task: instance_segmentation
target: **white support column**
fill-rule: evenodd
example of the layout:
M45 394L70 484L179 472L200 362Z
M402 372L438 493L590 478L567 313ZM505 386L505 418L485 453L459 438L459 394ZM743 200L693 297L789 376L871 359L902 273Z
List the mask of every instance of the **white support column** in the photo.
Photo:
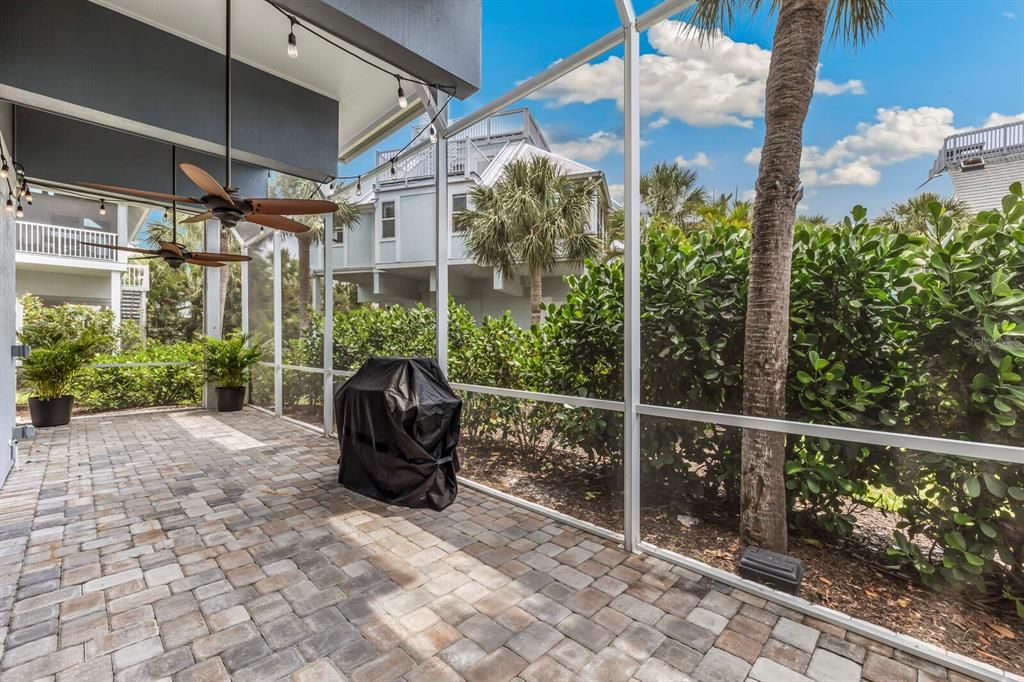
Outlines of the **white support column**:
M113 313L115 325L120 325L121 321L122 303L121 299L122 291L122 277L123 273L120 271L112 271L110 274L110 308Z
M222 324L220 289L221 285L219 268L202 268L204 284L203 295L203 329L206 336L219 339L222 335L221 322ZM204 224L204 230L203 251L214 252L219 251L220 232L221 228L219 220L206 220ZM214 382L208 382L205 388L204 405L208 410L216 406L216 388Z
M624 259L625 268L624 383L624 546L627 551L636 551L640 538L639 478L640 474L640 432L638 406L640 399L640 193L639 189L640 167L639 51L640 37L631 0L616 0L624 31L624 193L625 240Z
M333 375L331 371L333 367L333 300L334 284L333 271L334 265L333 260L333 214L325 214L324 219L324 233L323 246L324 250L323 265L323 280L324 285L323 300L324 304L323 313L323 366L324 370L323 379L323 427L325 437L329 437L333 426Z
M273 333L274 355L274 411L277 416L283 415L283 381L282 314L281 235L280 231L274 230L273 235Z
M249 319L249 283L248 279L249 263L243 260L240 265L241 316L241 332L247 336L250 332ZM250 253L248 246L243 244L240 249L241 255L246 256Z
M447 128L447 109L435 119L435 127L438 133L435 145L436 252L435 256L436 282L435 308L436 312L436 343L437 359L443 373L447 376L448 372L448 293L449 289L448 266L449 239L451 216L448 188L448 143L444 135ZM438 108L444 105L447 95L438 93Z

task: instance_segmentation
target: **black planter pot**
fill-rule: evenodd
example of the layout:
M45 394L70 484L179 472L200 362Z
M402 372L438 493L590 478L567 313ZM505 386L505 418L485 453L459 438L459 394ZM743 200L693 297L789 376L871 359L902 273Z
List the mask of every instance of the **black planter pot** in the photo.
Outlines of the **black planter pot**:
M241 387L216 387L217 399L217 408L218 412L237 411L241 410L244 404L245 392L245 386Z
M30 397L28 401L32 424L37 427L48 427L68 424L71 418L74 398L70 395L52 399L42 399Z

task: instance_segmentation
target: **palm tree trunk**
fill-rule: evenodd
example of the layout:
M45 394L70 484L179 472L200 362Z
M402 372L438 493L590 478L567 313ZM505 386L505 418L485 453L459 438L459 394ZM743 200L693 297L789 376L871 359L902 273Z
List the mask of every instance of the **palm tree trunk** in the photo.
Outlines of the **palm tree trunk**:
M789 328L789 301L793 232L798 196L803 127L814 88L816 70L826 22L828 0L781 0L766 89L765 112L766 131L757 181L752 234L744 355L744 413L750 416L784 418ZM784 484L785 434L748 429L743 431L741 473L741 536L749 543L783 553L787 547L786 497Z
M300 332L306 332L309 328L310 324L309 307L311 303L310 272L310 254L311 240L299 233L298 238L298 248L299 252L298 259L299 310Z
M531 324L539 324L541 320L542 281L542 274L540 270L532 270L530 274L530 292L531 314Z

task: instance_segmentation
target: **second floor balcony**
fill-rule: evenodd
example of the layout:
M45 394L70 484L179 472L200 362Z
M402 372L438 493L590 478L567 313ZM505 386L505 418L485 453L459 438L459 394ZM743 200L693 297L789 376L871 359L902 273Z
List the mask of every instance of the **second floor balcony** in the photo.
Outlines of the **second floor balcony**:
M24 221L16 221L15 249L19 253L114 263L118 262L117 252L108 247L117 245L117 237L115 233L92 229L69 227Z

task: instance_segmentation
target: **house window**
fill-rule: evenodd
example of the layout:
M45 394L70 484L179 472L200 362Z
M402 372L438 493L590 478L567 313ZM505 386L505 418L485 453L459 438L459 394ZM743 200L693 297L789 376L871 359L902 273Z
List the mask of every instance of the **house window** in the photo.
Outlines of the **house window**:
M454 194L452 197L452 215L459 211L467 209L467 195L463 193L464 194ZM454 219L453 222L453 231L457 233L462 232L458 227L454 225Z
M344 234L345 230L343 226L338 226L334 228L334 235L333 242L339 244L344 244Z
M392 201L382 202L381 239L394 239L396 232L396 223L395 202Z

